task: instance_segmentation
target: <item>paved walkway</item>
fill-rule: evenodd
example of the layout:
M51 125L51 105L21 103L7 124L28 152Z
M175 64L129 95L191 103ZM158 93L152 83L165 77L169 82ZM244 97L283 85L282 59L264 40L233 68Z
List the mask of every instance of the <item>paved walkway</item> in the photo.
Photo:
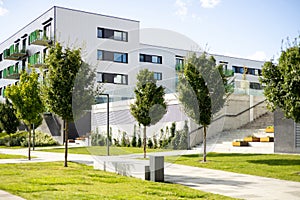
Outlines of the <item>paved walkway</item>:
M165 163L165 180L169 182L181 184L196 189L208 192L210 192L243 199L281 199L279 200L285 199L300 200L300 182L285 181L276 179L234 173L217 170L213 170L209 169L192 167L181 165ZM96 156L73 154L68 154L69 161L79 162L93 165L95 160L103 160L114 159L129 162L146 162L145 159L144 161L133 159L142 155L136 155L114 156L109 157L105 156ZM62 161L64 160L64 153L54 153L34 151L31 155L36 157L29 161L25 159L0 159L0 163L18 163L39 162ZM27 155L27 149L0 149L0 153ZM22 199L0 190L0 199L5 195L3 199L9 199L13 200ZM195 151L187 152L188 151L176 152L178 153L170 152L162 152L157 154L162 155L195 153Z

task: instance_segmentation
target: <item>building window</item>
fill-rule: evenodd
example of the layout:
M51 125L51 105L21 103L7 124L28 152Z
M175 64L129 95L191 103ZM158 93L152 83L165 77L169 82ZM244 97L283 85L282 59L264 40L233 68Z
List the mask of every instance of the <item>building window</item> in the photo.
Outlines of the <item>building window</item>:
M176 57L176 63L175 67L176 71L183 71L184 67L184 59L181 57Z
M157 80L162 80L162 73L160 72L154 72L154 79Z
M111 61L121 63L128 63L128 55L127 53L119 52L114 52L101 50L97 50L97 60Z
M128 63L127 62L127 53L114 53L114 62Z
M100 73L98 72L96 76L97 82L102 83L110 83L117 84L128 85L128 75L119 74L105 73Z
M103 50L97 50L97 60L103 60Z
M100 38L104 38L104 29L102 28L98 28L97 31L97 37Z
M253 89L258 90L262 89L261 85L258 83L254 82L250 82L250 88Z
M50 23L44 26L44 28L43 39L50 40L51 38L51 23Z
M140 54L140 62L147 62L159 64L162 64L162 56L152 55Z
M126 41L127 43L128 39L128 32L117 30L115 30L103 28L98 27L97 30L97 37L100 38L107 38L116 40L121 41Z

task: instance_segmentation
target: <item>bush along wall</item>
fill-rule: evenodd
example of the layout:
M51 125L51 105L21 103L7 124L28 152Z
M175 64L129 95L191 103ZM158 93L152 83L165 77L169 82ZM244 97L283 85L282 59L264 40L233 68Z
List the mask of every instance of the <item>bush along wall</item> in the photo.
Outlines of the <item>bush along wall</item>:
M0 137L0 145L11 146L20 146L24 147L28 146L28 132L24 131L20 131L13 134L4 136L5 137ZM37 131L35 134L35 146L49 146L58 145L58 144L50 135Z

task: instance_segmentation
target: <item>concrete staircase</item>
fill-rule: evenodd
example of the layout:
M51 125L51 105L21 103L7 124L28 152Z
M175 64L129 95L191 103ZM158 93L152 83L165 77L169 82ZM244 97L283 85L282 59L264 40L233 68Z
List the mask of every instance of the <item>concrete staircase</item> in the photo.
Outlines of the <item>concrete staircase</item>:
M232 145L232 141L237 140L241 140L245 137L248 136L253 135L257 137L261 137L274 136L274 134L272 133L265 133L265 129L237 129L239 130L226 131L219 133L212 137L208 136L207 143L207 152L231 153L273 153L274 151L274 143L266 143L254 142L250 142L248 147L233 147ZM203 144L201 144L192 149L197 150L198 150L203 153Z
M239 128L240 129L257 129L266 128L268 126L273 126L274 124L274 114L270 112L266 112L266 113L262 115L258 118L251 122L250 122L247 124Z

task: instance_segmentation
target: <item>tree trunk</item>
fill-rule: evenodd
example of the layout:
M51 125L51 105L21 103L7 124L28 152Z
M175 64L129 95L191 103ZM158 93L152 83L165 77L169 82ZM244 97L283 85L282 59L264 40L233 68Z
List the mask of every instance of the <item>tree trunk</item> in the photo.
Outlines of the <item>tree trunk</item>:
M32 148L34 152L35 149L35 127L33 123L33 143Z
M206 134L207 129L207 126L204 126L203 142L203 162L206 162L206 136L207 132Z
M65 156L64 167L68 167L67 159L68 153L68 120L65 120Z
M146 126L144 126L144 133L143 144L144 148L143 146L144 150L144 158L146 158Z
M31 160L31 125L29 125L28 128L28 160Z

